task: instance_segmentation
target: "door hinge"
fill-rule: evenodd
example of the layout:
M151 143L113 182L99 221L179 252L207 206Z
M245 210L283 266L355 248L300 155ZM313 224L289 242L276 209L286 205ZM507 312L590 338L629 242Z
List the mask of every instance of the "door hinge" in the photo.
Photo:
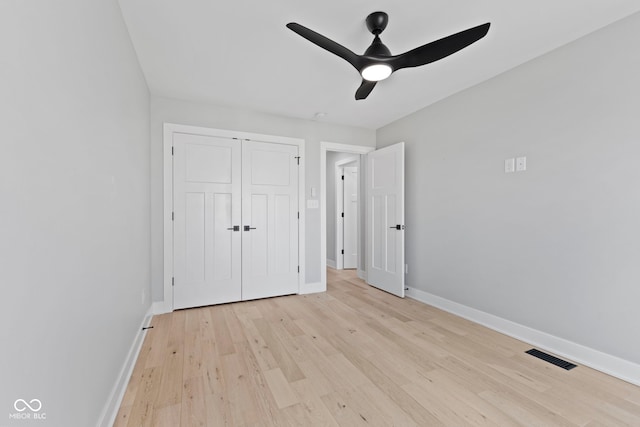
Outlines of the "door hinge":
M342 174L341 179L344 180L344 175L343 176Z
M298 156L295 156L297 157L293 157L297 160L297 165L301 164L300 163L300 158L302 157Z
M300 212L297 212L297 217L299 220L300 216Z
M174 153L174 148L172 145L171 150L171 154L173 157Z
M300 273L300 266L298 266L297 269L298 269L298 273Z
M172 277L172 286L176 285L175 284L175 279L176 278Z
M341 250L341 254L344 255L344 250Z
M342 218L344 218L344 212L342 212L341 215Z
M175 215L173 211L172 213L172 221L176 220L175 219Z

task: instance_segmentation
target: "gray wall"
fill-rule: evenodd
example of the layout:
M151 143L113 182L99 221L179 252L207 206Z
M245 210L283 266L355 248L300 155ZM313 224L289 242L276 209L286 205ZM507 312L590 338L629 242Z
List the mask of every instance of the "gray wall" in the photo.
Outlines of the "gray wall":
M347 126L334 125L310 120L302 120L228 107L182 101L160 97L152 96L151 101L151 196L152 281L154 301L161 301L163 297L163 188L162 130L164 122L299 138L305 139L306 199L310 199L310 188L315 187L319 193L320 186L320 141L369 146L375 146L375 131ZM305 283L315 283L320 281L320 209L306 209L306 272Z
M0 117L2 132L2 154L0 158L0 275L3 303L0 312L0 425L92 426L97 423L150 303L149 186L149 94L116 1L27 1L7 0L0 2ZM40 399L47 421L13 421L8 418L17 399Z
M640 189L640 13L626 19L506 73L384 127L376 133L379 148L398 141L406 141L406 251L409 268L407 285L636 363L640 363L640 340L636 339L640 316ZM504 159L527 155L528 171L504 174Z
M332 152L328 151L326 155L326 230L327 260L337 261L336 256L336 206L335 175L335 165L338 161L350 158L358 159L359 155L351 153Z

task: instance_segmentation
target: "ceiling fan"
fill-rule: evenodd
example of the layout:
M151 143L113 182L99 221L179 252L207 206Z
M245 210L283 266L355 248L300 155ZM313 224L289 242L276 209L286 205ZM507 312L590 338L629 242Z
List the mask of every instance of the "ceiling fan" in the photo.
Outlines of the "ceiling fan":
M386 27L388 22L388 15L384 12L373 12L366 19L366 24L370 32L374 35L374 39L363 55L358 55L347 48L308 28L296 23L287 24L288 28L311 42L349 62L361 75L363 80L355 95L356 100L365 99L375 87L376 83L389 77L393 72L404 68L415 67L428 64L444 58L472 44L485 36L489 30L490 22L457 33L419 47L398 55L391 55L390 50L381 42L380 35Z

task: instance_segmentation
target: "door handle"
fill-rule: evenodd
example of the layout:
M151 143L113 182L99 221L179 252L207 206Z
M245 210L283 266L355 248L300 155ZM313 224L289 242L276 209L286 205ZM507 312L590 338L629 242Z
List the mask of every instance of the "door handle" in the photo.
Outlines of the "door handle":
M238 231L240 231L240 226L238 225L234 225L233 227L229 228L227 228L227 230L231 230L235 232Z
M405 226L403 225L398 224L398 225L390 227L388 228L399 230L404 230L405 228Z
M250 227L249 225L245 225L244 227L244 231L248 231L256 229L255 227Z

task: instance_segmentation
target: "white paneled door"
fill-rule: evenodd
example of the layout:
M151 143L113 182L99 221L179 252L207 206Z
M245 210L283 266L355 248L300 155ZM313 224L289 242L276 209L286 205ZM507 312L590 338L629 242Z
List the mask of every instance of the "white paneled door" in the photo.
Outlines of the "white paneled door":
M175 133L173 138L174 222L174 309L202 306L294 293L298 292L298 189L297 146L237 140L212 136Z
M344 214L343 229L343 246L344 250L343 265L344 269L357 268L358 256L358 167L344 167L343 170L343 198L344 202L343 207Z
M241 224L241 147L238 141L218 137L175 133L174 138L174 274L178 286L174 286L174 309L209 305L241 300L241 232L232 228Z
M242 191L243 230L242 235L243 252L242 263L243 280L242 287L242 299L247 300L296 293L298 289L298 151L297 146L260 142L244 141L242 151L243 166Z
M375 151L368 154L367 171L367 236L368 240L367 259L367 282L373 286L404 298L404 161L404 143L399 143Z

